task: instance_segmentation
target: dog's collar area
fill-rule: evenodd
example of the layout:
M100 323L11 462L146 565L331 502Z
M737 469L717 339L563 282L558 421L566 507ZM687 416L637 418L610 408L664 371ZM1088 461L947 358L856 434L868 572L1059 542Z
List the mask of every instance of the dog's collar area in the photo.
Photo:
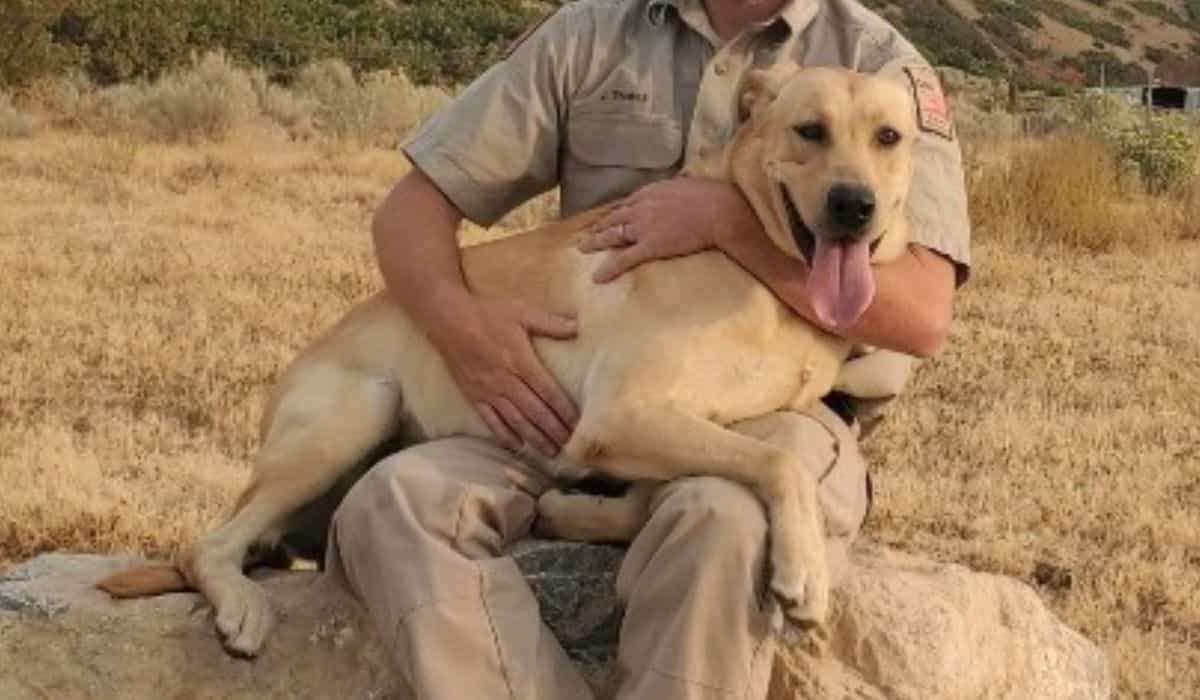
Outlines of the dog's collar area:
M790 232L800 253L804 258L806 263L811 265L815 254L815 235L804 221L790 194L786 185L781 184L780 188L787 212Z

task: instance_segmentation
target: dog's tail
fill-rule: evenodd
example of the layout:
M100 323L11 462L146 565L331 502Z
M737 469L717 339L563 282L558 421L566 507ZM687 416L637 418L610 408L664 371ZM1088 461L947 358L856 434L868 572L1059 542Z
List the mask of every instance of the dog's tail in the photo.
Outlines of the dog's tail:
M157 595L165 593L191 591L193 589L181 572L176 566L169 564L152 564L125 570L109 576L94 585L117 598L133 598Z

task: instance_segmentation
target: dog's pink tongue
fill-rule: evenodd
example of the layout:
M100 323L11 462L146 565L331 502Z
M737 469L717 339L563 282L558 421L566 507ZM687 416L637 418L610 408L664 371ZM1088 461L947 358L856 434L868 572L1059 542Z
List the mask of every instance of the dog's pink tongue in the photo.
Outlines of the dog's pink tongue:
M817 236L815 252L807 285L811 303L822 323L834 328L844 328L853 324L865 310L872 300L874 292L874 281L871 273L869 244L865 241L846 245L835 245Z

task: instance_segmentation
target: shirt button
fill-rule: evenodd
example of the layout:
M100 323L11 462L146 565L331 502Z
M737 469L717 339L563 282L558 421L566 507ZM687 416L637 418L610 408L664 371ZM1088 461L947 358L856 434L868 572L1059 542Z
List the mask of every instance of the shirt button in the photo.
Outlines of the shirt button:
M727 66L723 63L718 63L714 65L714 73L719 76L722 76L726 74L728 70Z

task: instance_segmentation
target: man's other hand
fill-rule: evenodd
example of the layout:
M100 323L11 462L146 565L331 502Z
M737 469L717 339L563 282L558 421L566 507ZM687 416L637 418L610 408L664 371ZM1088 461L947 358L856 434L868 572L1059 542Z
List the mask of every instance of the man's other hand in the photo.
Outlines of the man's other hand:
M595 223L578 248L585 252L611 251L593 275L594 282L605 283L644 262L686 255L714 247L719 231L731 227L736 230L761 227L751 208L736 187L729 183L713 179L693 177L676 177L647 185L630 195L614 209Z

